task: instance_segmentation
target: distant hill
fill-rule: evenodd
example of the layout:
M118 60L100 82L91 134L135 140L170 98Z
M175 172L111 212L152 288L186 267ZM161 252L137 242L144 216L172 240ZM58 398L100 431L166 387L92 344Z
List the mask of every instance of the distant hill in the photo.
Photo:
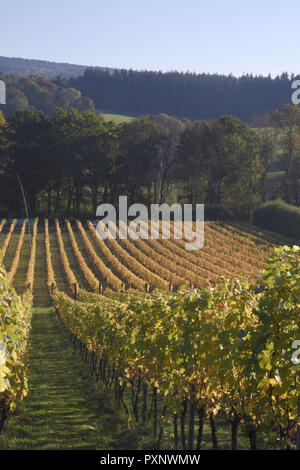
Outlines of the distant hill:
M299 79L300 75L283 73L275 77L249 74L238 77L226 75L204 73L145 71L117 69L58 63L41 60L31 60L15 58L0 57L0 78L6 82L8 105L2 109L6 116L11 116L16 110L32 107L39 109L49 115L53 114L56 106L73 107L81 110L92 109L115 115L138 116L148 114L154 115L162 113L192 120L209 120L225 115L234 115L250 125L259 125L265 113L291 101L292 90L291 86L292 80Z
M42 76L55 77L60 76L69 78L83 75L88 66L64 63L57 63L44 60L40 60L17 58L12 58L0 56L0 72L7 74L13 73L20 76L40 75ZM114 69L102 67L95 67L100 70L111 71Z

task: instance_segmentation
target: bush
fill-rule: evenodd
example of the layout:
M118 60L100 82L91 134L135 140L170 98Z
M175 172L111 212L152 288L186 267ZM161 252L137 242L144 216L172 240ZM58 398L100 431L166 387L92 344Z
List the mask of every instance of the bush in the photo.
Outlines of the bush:
M288 204L279 199L275 201L271 201L264 204L255 210L253 214L253 223L258 226L265 229L276 232L291 238L300 239L300 208Z

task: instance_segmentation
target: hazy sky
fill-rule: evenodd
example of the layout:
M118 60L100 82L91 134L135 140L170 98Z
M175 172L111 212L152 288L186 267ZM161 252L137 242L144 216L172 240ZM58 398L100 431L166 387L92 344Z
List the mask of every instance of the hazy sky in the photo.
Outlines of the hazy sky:
M31 58L88 65L97 65L110 67L155 70L170 70L229 73L236 75L247 73L275 75L283 71L299 73L300 4L298 0L106 0L11 0L0 3L0 56Z

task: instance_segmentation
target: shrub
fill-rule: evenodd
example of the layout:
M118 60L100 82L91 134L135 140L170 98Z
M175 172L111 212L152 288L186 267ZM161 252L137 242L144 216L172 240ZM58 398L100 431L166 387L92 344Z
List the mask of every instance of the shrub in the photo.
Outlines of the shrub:
M275 201L271 201L264 204L255 210L253 214L253 223L258 226L265 229L279 233L292 238L299 239L300 237L300 208L288 204L279 199Z

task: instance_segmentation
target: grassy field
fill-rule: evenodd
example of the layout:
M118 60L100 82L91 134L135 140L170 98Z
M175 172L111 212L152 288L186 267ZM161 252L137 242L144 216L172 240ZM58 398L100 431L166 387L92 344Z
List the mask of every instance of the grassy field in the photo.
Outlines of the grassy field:
M110 121L114 121L118 123L131 122L134 118L133 116L129 116L125 115L108 113L103 113L102 115L104 119L106 122Z

